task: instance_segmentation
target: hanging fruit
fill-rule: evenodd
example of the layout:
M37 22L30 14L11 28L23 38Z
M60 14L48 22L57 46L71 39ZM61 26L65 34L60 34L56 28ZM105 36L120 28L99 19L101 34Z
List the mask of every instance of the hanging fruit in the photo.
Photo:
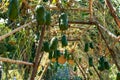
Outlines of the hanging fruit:
M51 23L51 15L50 11L46 11L46 24L48 27Z
M110 65L108 61L105 61L104 64L106 70L109 70L110 69Z
M68 45L68 41L67 40L66 35L62 35L62 40L61 38L62 46L63 47L64 47Z
M49 50L49 43L50 42L46 41L42 44L44 45L44 50L45 52L49 52L50 48Z
M48 2L48 0L43 0L43 2Z
M58 63L63 64L67 61L66 60L64 56L65 55L61 55L58 59Z
M73 59L69 59L68 62L70 65L74 65L74 60Z
M102 71L105 70L105 64L104 66L105 58L102 56L101 56L98 61L99 63L98 70Z
M77 71L77 66L75 64L74 69L74 71Z
M74 65L74 60L72 55L68 54L67 58L67 62L71 65Z
M53 51L50 51L49 54L48 58L51 59L52 59Z
M120 72L118 72L117 75L116 80L120 80Z
M56 62L56 58L52 58L51 61L52 63Z
M89 43L85 43L84 51L87 52L89 51Z
M63 14L62 12L59 18L59 26L60 30L63 30L61 31L66 30L68 29L68 21L67 14L63 12Z
M94 45L93 42L90 42L89 45L91 49L94 49Z
M8 9L8 18L13 21L17 19L18 19L19 10L18 7L18 0L10 0L9 6Z
M92 67L93 65L93 57L89 57L89 61L87 62L89 62L89 66Z
M44 7L45 6L39 5L36 7L36 18L38 25L44 25L46 22L46 11Z
M51 49L49 50L53 50L53 51L57 49L58 43L58 39L55 37L53 37L50 42L49 48Z

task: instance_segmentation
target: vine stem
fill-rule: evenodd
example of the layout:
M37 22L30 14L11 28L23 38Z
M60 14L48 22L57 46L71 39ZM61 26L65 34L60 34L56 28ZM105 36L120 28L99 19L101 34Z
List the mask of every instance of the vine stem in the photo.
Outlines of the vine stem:
M36 54L35 58L32 72L30 80L36 80L34 79L36 75L39 62L39 59L41 54L40 53L42 52L40 52L42 48L43 39L44 39L45 30L45 26L46 25L42 26L41 36L40 37L37 50L36 49Z

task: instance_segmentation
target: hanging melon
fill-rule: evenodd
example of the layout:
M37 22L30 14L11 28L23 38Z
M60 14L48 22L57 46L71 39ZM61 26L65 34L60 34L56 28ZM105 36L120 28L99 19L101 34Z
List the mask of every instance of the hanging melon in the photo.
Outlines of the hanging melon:
M56 62L56 58L52 58L51 61L51 62L55 63L53 62Z
M50 11L46 11L46 24L48 27L51 23L51 15Z
M69 60L68 61L68 62L70 65L74 65L74 61L75 60L71 59Z
M117 75L116 80L120 80L120 72L118 72Z
M63 64L67 61L66 60L64 56L65 55L61 55L58 59L58 63Z
M68 55L67 60L67 61L70 65L74 65L74 60L72 55Z
M62 40L61 38L62 46L63 47L64 47L68 45L68 41L67 40L66 35L62 35Z
M67 14L63 12L63 14L62 12L59 18L59 26L60 30L63 30L61 31L66 30L68 29L68 21Z
M93 65L93 57L90 57L88 58L89 66L90 67L94 66Z
M18 0L10 0L9 6L8 9L8 18L13 21L17 19L18 19L19 10L18 7Z
M49 52L50 48L49 50L49 43L50 42L46 41L42 44L44 45L44 50L45 52Z
M50 42L50 46L49 44L50 50L54 50L53 51L57 49L58 43L58 39L55 37L53 37Z
M87 52L89 51L89 43L85 43L84 51Z
M45 6L39 5L36 7L36 18L38 25L44 25L46 22L46 11L44 7Z

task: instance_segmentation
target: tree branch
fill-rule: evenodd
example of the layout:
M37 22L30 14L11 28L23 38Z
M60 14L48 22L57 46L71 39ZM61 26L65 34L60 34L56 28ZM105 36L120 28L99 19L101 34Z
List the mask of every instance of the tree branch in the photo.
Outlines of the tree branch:
M34 20L30 22L17 28L10 32L5 34L5 35L0 36L0 41L1 41L6 38L15 33L28 26L37 20Z
M30 66L33 66L33 63L22 61L18 60L14 60L6 58L4 58L0 57L0 61L5 62L7 62L17 64L22 64Z
M106 0L107 5L110 11L110 12L112 15L115 21L119 28L120 28L120 20L117 15L117 14L112 5L110 1L111 0Z

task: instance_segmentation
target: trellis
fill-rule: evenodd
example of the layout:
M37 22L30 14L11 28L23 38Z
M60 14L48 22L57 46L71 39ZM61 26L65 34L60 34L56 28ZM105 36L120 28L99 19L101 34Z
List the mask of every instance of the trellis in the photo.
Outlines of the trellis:
M88 22L82 21L68 21L70 25L71 24L81 24L92 25L96 25L98 29L99 33L100 31L101 36L105 42L106 45L109 51L110 52L115 64L116 64L118 70L120 71L120 67L117 62L115 56L114 51L111 49L106 40L104 37L104 36L101 30L102 30L107 33L110 37L115 39L115 43L120 41L120 37L115 35L108 30L103 26L94 18L93 13L92 4L93 6L93 0L89 0L89 7L88 9L84 8L76 8L68 9L74 11L74 10L77 11L82 11L89 12L90 16L90 18ZM5 58L0 57L0 61L5 62L17 64L21 64L26 65L33 67L31 78L30 80L34 80L35 76L37 72L37 68L40 60L41 60L43 53L40 52L40 51L42 47L43 39L45 31L45 25L43 25L41 33L41 37L39 41L39 45L36 51L36 54L34 63L27 62L18 60L16 60ZM8 33L1 36L0 37L0 41L1 41L6 38L23 29L36 22L36 20L32 20L32 21L25 24L19 27ZM119 28L120 28L120 21L110 1L108 0L106 0L106 3L113 17ZM76 61L75 61L77 65L79 68L79 69L86 80L85 72L82 66L83 65L81 65ZM56 6L49 6L45 8L47 8L53 10L59 10L61 9ZM40 80L41 80L42 77L48 66L48 64L47 64L39 79ZM68 41L79 41L79 39L68 39ZM100 79L100 76L97 71L96 71L99 77ZM78 28L80 27L75 27ZM38 58L41 57L40 59ZM54 23L53 25L55 25ZM70 28L72 28L71 26Z

